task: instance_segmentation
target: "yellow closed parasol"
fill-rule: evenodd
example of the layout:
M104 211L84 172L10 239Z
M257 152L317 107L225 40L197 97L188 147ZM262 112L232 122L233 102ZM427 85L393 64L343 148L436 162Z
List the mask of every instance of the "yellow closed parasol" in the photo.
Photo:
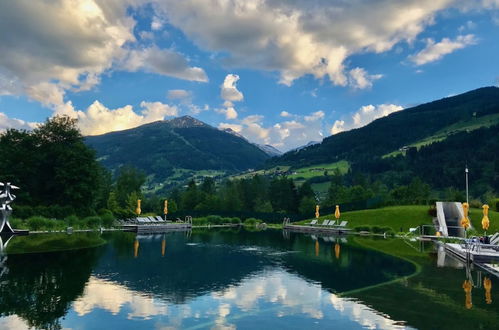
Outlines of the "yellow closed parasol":
M141 213L141 201L139 198L137 201L137 206L136 211L135 211L137 215L140 215Z
M340 210L339 205L336 205L335 216L336 219L339 219L341 214L340 215Z
M483 210L482 228L486 231L488 230L490 223L489 217L488 216L489 206L486 204L482 206Z
M315 217L318 219L320 215L319 211L320 207L319 205L316 205Z
M168 213L168 200L165 200L164 203L164 208L163 212L166 216Z
M469 208L469 204L465 202L466 203L462 203L463 211L464 214L462 219L461 220L461 225L466 231L469 226L470 226L470 222L468 216Z

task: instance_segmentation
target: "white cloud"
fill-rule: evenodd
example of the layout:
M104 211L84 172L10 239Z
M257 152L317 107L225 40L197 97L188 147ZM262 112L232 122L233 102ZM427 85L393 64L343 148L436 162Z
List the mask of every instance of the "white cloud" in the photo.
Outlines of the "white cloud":
M150 46L152 47L130 51L127 57L122 64L123 69L134 72L139 70L143 70L147 72L151 72L186 80L202 82L207 82L208 78L204 70L198 67L190 67L187 59L182 55L170 49L161 49L156 46Z
M398 111L403 110L403 106L392 104L381 104L376 106L370 105L362 106L358 111L354 113L348 121L342 120L336 120L331 129L331 134L335 134L356 128L362 127L379 118L384 117L394 112Z
M325 114L323 111L318 111L311 114L312 115L306 116L304 117L305 121L309 121L307 122L319 120L324 118Z
M244 98L243 93L238 90L236 85L238 80L240 79L238 75L234 74L228 74L225 78L223 83L221 86L221 97L226 101L234 102L238 101L242 101Z
M380 74L372 75L369 74L362 68L357 67L349 71L349 78L348 76L350 86L355 89L362 89L371 88L373 84L373 81L377 80L383 77L384 76Z
M150 102L142 101L140 104L141 110L139 114L134 111L133 106L129 105L115 109L109 109L97 100L84 111L74 109L72 102L67 102L63 105L56 108L56 114L66 115L78 119L78 125L83 135L98 135L113 131L117 131L136 127L145 124L161 120L169 116L176 116L178 113L177 107L164 104L160 102Z
M225 115L226 119L232 120L238 118L238 113L235 108L233 102L239 102L243 100L244 96L242 92L237 89L237 81L240 79L238 75L234 74L229 74L225 77L224 81L220 87L221 89L221 97L224 101L223 105L225 109L219 109L215 111Z
M167 97L172 100L181 100L190 99L191 97L191 92L186 90L180 89L172 89L174 90L169 90L167 93Z
M402 41L412 42L434 20L436 13L454 4L454 0L407 0L402 3L395 1L356 1L354 5L347 1L329 1L311 2L307 0L288 1L284 0L215 0L207 2L201 2L194 0L167 0L161 2L158 6L168 18L168 22L180 29L201 48L219 53L226 66L249 67L264 70L280 72L280 82L289 85L297 78L310 74L317 78L326 78L336 85L344 86L352 83L359 88L358 80L349 78L345 60L353 54L369 52L380 53L390 50L393 46Z
M5 114L0 112L0 132L2 132L8 129L13 129L30 130L36 127L37 123L27 122L26 121L14 118L10 118Z
M165 23L165 22L161 17L155 16L154 16L151 23L151 30L160 30L163 26Z
M98 0L73 1L69 0L41 1L19 0L17 1L0 1L0 12L3 16L0 20L0 48L2 49L0 59L0 75L4 76L2 80L7 80L11 82L10 86L2 84L0 94L21 94L26 93L32 98L45 104L55 102L51 97L60 98L63 91L69 88L86 90L99 82L98 76L111 67L116 58L123 56L125 43L135 41L132 31L136 21L127 15L126 10L134 1L108 1L104 7ZM15 85L15 90L7 90ZM48 92L49 99L43 97ZM59 95L55 95L56 89Z
M294 120L288 120L269 126L263 125L264 117L260 115L251 115L239 120L236 124L230 123L219 123L219 129L230 128L252 142L260 144L269 144L281 150L287 150L302 146L311 141L322 141L323 135L322 131L324 111L318 111L304 117L293 115Z
M409 57L410 60L417 65L423 65L430 62L436 61L440 59L446 55L451 53L455 51L477 43L477 40L473 34L469 34L467 35L459 35L456 39L452 40L448 38L443 38L440 42L436 43L433 39L427 39L425 48L416 54Z
M221 114L224 114L226 119L230 120L235 119L238 117L238 114L234 107L226 103L226 108L214 110L217 112Z

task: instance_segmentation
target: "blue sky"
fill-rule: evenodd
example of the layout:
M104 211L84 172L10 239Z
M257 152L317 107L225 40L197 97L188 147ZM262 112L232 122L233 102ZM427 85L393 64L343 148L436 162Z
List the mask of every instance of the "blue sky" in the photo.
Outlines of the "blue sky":
M31 128L48 117L63 114L78 118L82 133L91 135L129 128L157 120L169 119L181 115L191 115L218 128L230 128L256 143L269 144L285 151L342 131L362 126L379 117L424 102L499 83L499 0L466 1L462 0L355 1L263 0L211 0L199 1L95 0L38 2L19 0L0 2L0 130L11 128Z

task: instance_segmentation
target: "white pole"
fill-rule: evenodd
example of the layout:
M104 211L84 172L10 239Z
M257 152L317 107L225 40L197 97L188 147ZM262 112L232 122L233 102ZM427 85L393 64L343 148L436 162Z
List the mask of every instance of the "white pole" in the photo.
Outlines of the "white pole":
M469 198L468 181L468 172L469 172L467 167L467 165L465 169L466 183L466 201L469 205Z

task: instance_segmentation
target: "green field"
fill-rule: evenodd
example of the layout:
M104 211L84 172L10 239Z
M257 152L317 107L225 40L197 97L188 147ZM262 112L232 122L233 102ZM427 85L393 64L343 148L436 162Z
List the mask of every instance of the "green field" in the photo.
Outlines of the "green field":
M292 170L292 174L289 175L289 178L296 179L308 179L319 176L323 176L326 171L331 175L334 170L338 169L341 174L346 174L350 167L349 162L342 160L337 162L328 164L320 164L307 167L300 168Z
M422 224L432 224L432 218L428 214L429 206L413 205L408 206L397 206L374 209L346 212L341 214L341 220L349 221L347 227L352 228L359 226L370 226L391 227L395 232L399 232L401 228L406 232L411 227L416 227ZM482 214L482 209L470 209L470 217L472 224L477 231L482 232L481 226ZM499 212L489 211L490 227L488 231L490 233L499 231ZM319 217L320 221L327 219L334 219L334 215L329 214ZM299 224L310 222L310 220L300 221Z
M408 145L408 147L413 147L420 148L435 142L439 142L445 140L449 135L464 131L471 131L482 128L486 127L490 127L499 123L499 114L493 114L474 119L462 121L456 123L446 127L433 135L421 140ZM383 156L383 158L392 157L406 153L403 151L397 150Z

